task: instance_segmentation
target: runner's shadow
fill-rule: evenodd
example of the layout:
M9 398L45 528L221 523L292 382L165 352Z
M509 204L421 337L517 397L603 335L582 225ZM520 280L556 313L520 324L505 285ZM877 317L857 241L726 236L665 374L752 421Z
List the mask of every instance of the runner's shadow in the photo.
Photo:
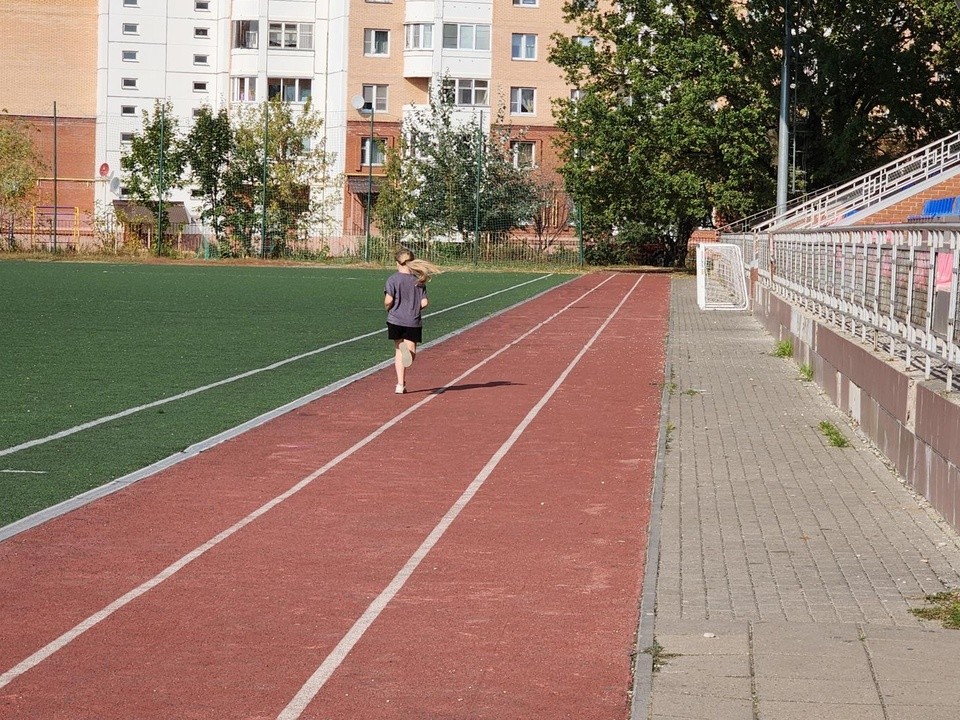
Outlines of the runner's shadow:
M412 392L441 394L453 391L471 390L509 386L520 385L522 384L509 381L492 381L485 383L478 383L460 384L452 386L426 389Z

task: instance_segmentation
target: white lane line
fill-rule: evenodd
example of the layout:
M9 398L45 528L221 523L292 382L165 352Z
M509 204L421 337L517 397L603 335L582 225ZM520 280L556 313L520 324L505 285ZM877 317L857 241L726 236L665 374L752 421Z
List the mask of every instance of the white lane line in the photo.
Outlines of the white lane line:
M47 471L18 470L14 469L0 469L0 473L23 474L47 474Z
M387 586L374 600L280 714L277 720L297 720L364 634L408 580L421 562L435 545L470 501L542 409L562 385L568 376L627 301L643 278L641 276L548 390L528 413L488 462Z
M265 372L270 371L311 356L383 333L383 327L377 330L340 341L255 369L165 398L131 408L72 427L45 437L32 440L0 450L0 457L66 437L91 428L149 409L173 402L231 383ZM551 277L556 273L550 273L516 285L425 315L427 319L495 296Z
M0 676L0 689L34 667L107 618L115 612L155 587L198 558L280 503L297 493L329 470L361 449L415 411L439 396L439 393L428 395L393 418L284 492L271 500L213 538L173 563L161 572L83 621L34 653ZM479 362L445 385L443 389L452 387L497 357L522 341L617 276L613 275L588 290L579 297L509 343Z

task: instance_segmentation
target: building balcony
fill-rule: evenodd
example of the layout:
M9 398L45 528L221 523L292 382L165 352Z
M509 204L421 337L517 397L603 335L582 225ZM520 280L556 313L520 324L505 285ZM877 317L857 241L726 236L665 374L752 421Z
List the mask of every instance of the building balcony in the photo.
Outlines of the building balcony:
M431 78L433 73L434 55L433 51L427 50L406 50L404 53L404 70L403 74L405 78Z

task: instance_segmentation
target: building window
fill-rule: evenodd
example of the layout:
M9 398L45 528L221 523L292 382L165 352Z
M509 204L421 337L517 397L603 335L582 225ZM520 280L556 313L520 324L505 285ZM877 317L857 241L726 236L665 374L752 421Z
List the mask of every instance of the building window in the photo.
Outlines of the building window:
M457 24L443 24L443 49L477 50L490 51L490 25Z
M238 21L233 21L233 43L232 47L235 49L258 49L258 20L240 20Z
M533 34L522 34L514 33L512 36L512 60L536 60L537 40L537 35Z
M489 104L488 96L489 88L489 81L485 80L465 79L453 79L448 87L453 90L456 105L463 106L485 106Z
M584 97L584 91L578 88L570 89L569 97L571 102L577 102Z
M306 102L310 98L312 89L312 80L308 79L294 78L268 78L268 99L273 99L279 97L283 102L298 103Z
M133 142L134 137L134 133L130 132L120 132L120 143L124 145L128 145Z
M364 137L361 141L361 166L381 166L385 164L386 156L384 145L382 139ZM371 147L372 149L372 159L371 156Z
M511 141L509 146L513 165L518 168L530 168L535 166L535 153L536 143L529 141Z
M269 23L268 42L270 48L297 49L313 49L313 23L275 23Z
M121 115L126 116L136 116L136 105L121 105Z
M405 25L405 48L409 50L429 50L433 49L433 24L427 24L416 23Z
M374 104L374 108L376 112L384 112L388 110L387 97L388 85L371 85L362 85L362 93L365 103L365 108L369 108L372 101Z
M139 23L122 23L122 33L126 35L139 35Z
M512 87L510 91L510 108L511 114L518 115L527 115L535 113L535 89L524 87Z
M126 7L139 7L139 4L138 0L123 0L123 6Z
M206 92L209 84L205 81L193 81L193 92Z
M387 56L389 53L389 30L365 28L364 31L364 55L369 56Z
M589 47L593 46L594 42L594 38L590 36L574 36L574 41L578 44L584 47Z
M209 56L205 54L195 54L193 57L193 61L194 65L201 65L205 66L209 64Z
M123 89L129 90L138 88L138 80L135 78L131 78L125 77L121 79L121 85Z
M256 102L256 77L234 77L232 83L232 100L235 102Z
M194 38L203 39L209 38L209 28L205 27L194 27Z
M192 117L194 118L198 118L202 114L203 108L194 107L192 111Z
M539 0L513 0L513 5L519 7L534 7L538 6Z
M134 50L122 50L122 62L138 62L138 51Z
M195 11L210 11L210 4L209 0L195 0Z

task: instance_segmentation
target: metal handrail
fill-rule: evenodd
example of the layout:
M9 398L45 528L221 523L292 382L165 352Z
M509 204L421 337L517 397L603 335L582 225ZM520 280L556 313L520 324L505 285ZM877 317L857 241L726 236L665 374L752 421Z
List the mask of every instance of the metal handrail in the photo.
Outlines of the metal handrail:
M835 224L863 209L879 204L908 188L924 182L960 165L960 131L919 149L855 179L824 192L820 192L810 199L795 205L783 213L769 218L753 226L752 231L763 232L787 228L800 229Z
M785 230L769 233L726 234L724 241L740 245L746 266L756 268L760 281L772 288L777 294L802 307L844 332L904 360L911 367L919 366L928 380L934 374L945 379L948 392L952 392L960 365L960 227L956 224L914 224L906 225L862 226Z

